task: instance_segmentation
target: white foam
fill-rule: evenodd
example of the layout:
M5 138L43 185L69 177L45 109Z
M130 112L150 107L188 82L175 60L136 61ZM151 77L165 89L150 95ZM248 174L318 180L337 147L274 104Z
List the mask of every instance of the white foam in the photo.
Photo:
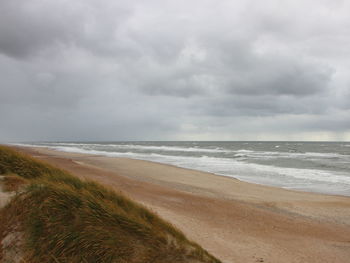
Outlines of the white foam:
M128 149L152 151L187 152L220 153L234 153L234 157L244 157L256 159L257 158L263 159L284 158L349 158L350 160L350 155L344 155L336 153L330 153L308 152L303 153L287 152L283 152L261 151L245 150L247 149L233 150L225 149L220 147L212 148L201 148L197 146L193 147L164 146L154 146L135 144L110 144L76 143L46 143L44 144L16 144L14 145L25 146L48 147L55 147L59 145L70 147L75 146L81 147L84 149L90 149L96 147L104 147L102 148L110 147L115 149L119 149L128 150ZM274 147L278 148L279 144Z
M206 152L219 153L228 152L228 151L218 147L214 148L201 148L197 146L191 147L166 146L154 146L135 144L99 144L85 143L87 144L81 143L48 143L45 145L52 146L58 145L67 146L81 146L85 148L91 148L91 146L104 147L108 147L120 149L130 149L139 150L160 151L168 151L189 152Z
M136 159L146 160L175 165L181 167L199 170L237 178L246 181L258 183L267 184L283 187L288 187L294 189L307 187L316 191L325 187L336 189L340 191L347 191L350 196L350 174L343 172L336 172L324 170L292 168L285 168L274 166L245 162L240 158L222 158L212 157L205 155L197 156L178 156L161 154L161 150L157 153L138 153L132 152L133 148L131 147L124 149L132 150L127 152L108 151L83 148L85 144L65 146L64 145L54 146L41 146L61 151L100 155L111 157L126 157ZM331 158L339 155L324 153L311 153L261 152L241 149L236 152L235 156L244 158L246 155L250 158L295 158L308 156L320 158ZM164 148L169 146L145 146L147 147ZM99 147L106 146L105 144L98 144ZM170 147L173 149L177 147Z
M75 147L59 146L45 146L48 148L53 149L59 151L75 153L90 154L97 155L101 155L109 157L119 157L123 155L133 156L133 153L125 152L127 153L122 153L103 151L99 150L85 149Z
M319 158L323 159L342 158L349 158L350 160L350 156L336 153L329 153L307 152L303 153L285 152L281 152L261 151L239 150L237 150L235 156L238 157L246 157L256 159L267 159L286 158L290 158L294 159L295 158L302 159Z
M237 150L233 152L242 153L254 153L255 151L243 149L239 150Z
M57 146L52 148L60 151L92 154L101 155L112 157L131 157L133 158L150 160L177 165L186 166L186 168L190 168L204 170L215 173L219 171L229 173L237 176L245 170L244 174L249 173L253 175L269 174L270 176L289 177L306 180L311 180L338 183L346 183L350 184L350 175L349 177L333 172L311 169L283 168L274 166L249 163L242 162L227 158L218 158L205 156L197 157L169 156L155 153L149 154L140 154L131 152L123 153L111 152L96 150L88 150L75 147L69 147Z
M165 151L169 151L188 152L208 152L219 153L226 152L228 151L218 148L211 149L209 148L191 147L187 147L167 146L155 146L137 145L133 145L135 144L129 145L114 145L110 144L106 146L112 146L117 148L126 149L137 149L146 150Z

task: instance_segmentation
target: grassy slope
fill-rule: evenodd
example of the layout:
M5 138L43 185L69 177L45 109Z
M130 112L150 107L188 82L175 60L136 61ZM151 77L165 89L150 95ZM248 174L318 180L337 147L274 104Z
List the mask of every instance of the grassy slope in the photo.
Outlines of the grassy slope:
M0 211L0 240L12 231L21 232L25 237L23 248L26 262L91 262L150 263L205 262L218 263L220 262L196 244L190 241L180 232L172 226L142 206L94 182L81 180L65 172L50 165L14 151L8 147L0 146L0 174L10 174L11 189L16 189L15 182L25 183L26 187L14 197L10 203ZM0 262L2 254L0 245Z

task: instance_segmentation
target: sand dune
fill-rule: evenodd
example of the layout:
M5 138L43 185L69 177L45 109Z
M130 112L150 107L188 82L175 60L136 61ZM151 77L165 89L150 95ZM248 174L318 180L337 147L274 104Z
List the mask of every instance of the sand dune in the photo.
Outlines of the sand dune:
M18 149L69 171L80 177L96 180L126 194L137 201L141 202L178 227L188 236L224 262L349 262L350 254L350 197L344 197L292 191L242 182L234 179L218 176L212 174L144 161L60 152L41 148L23 148Z

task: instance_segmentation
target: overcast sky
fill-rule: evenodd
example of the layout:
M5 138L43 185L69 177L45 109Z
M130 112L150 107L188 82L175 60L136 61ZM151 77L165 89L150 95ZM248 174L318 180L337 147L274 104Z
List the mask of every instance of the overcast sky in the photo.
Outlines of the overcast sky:
M0 141L57 140L350 140L350 1L330 0L301 1L241 0L146 0L135 1L129 0L0 0Z

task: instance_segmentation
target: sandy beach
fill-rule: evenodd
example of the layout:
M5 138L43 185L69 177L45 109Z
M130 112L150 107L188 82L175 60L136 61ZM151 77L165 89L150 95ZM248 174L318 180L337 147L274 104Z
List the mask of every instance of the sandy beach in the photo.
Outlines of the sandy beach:
M121 192L148 207L183 231L189 238L195 241L224 262L333 262L349 263L350 255L350 197L335 196L293 191L243 182L238 180L203 172L180 168L168 165L124 158L115 158L72 153L60 152L43 148L15 147L19 150L71 172L77 176L94 180Z

